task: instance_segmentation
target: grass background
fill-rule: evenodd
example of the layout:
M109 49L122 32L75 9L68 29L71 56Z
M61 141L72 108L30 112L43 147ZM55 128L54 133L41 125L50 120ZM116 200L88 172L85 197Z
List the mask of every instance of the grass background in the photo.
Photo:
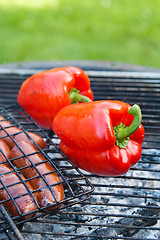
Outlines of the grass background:
M73 0L0 0L0 64L11 62L46 60L99 60L120 62L137 64L155 67L160 67L160 19L159 14L160 4L160 0L79 0L81 1Z

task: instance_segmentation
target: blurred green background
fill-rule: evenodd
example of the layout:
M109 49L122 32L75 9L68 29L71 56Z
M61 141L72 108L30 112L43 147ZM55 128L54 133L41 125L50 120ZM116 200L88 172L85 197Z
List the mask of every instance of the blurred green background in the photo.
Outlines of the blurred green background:
M138 64L147 66L160 67L160 19L159 14L160 4L160 0L79 0L81 1L73 0L0 0L0 64L11 62L46 60L99 60L119 62Z

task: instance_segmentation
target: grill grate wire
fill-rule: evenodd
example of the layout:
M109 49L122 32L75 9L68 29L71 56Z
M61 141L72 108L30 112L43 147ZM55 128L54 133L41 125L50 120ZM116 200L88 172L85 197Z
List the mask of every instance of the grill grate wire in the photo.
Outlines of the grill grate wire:
M60 209L58 213L54 215L45 216L41 216L37 219L33 219L31 223L36 227L32 228L30 223L26 222L21 232L26 238L32 234L34 240L34 236L41 236L43 240L52 238L56 239L86 239L90 240L101 239L134 239L139 240L143 239L151 240L160 238L159 231L160 233L160 208L159 204L160 196L160 173L160 136L160 73L151 73L125 72L110 72L86 71L91 79L91 85L95 96L95 100L108 99L115 99L127 102L132 105L135 103L139 104L142 110L143 118L142 122L145 128L145 137L143 145L143 150L142 157L138 164L132 168L126 175L113 178L106 178L93 175L82 171L85 177L94 185L95 191L90 193L91 197L83 203L83 201L73 206L68 206L64 209ZM0 82L2 87L0 90L1 96L0 101L1 105L4 105L16 102L16 96L21 83L30 75L17 73L15 74L0 74ZM78 179L79 173L70 173L69 178ZM58 140L54 134L51 138L55 145L58 146ZM82 182L81 187L87 187L86 182ZM59 157L59 161L63 163L63 159ZM14 88L8 87L8 83ZM66 166L61 166L63 170ZM36 230L37 226L40 229Z

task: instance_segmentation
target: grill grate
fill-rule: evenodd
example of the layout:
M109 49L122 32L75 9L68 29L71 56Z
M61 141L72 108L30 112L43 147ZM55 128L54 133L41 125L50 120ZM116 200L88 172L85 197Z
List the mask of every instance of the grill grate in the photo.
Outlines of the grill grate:
M123 176L111 178L100 177L81 171L90 181L94 186L95 190L91 193L91 197L85 201L78 203L72 207L68 206L57 213L53 215L41 216L37 219L25 223L21 231L25 239L33 239L37 238L48 240L53 238L57 240L83 239L87 240L120 239L149 240L160 239L160 208L159 204L160 200L160 73L126 72L88 71L91 81L92 88L95 96L95 100L106 99L114 99L124 101L132 105L135 103L140 105L143 115L143 124L146 132L143 145L143 152L141 160L129 172ZM13 74L6 73L0 74L0 82L1 86L0 93L0 104L3 105L16 102L16 97L19 88L23 80L30 76L24 72L20 74L18 72ZM77 179L80 173L70 173L70 178ZM52 140L57 146L59 140L53 135ZM87 188L86 181L80 185Z

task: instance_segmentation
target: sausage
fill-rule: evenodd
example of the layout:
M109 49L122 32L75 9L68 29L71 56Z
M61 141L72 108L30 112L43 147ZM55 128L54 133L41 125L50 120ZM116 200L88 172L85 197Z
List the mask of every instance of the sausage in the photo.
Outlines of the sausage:
M3 140L7 143L10 148L13 148L15 144L12 138L18 143L20 141L25 141L32 142L33 144L33 140L41 149L43 149L47 147L47 143L43 140L43 138L36 134L31 132L27 132L30 137L30 138L19 128L15 126L13 126L10 122L6 121L4 117L0 116L0 126L4 128L8 132L6 133L4 130L0 129L0 137L3 137ZM7 136L7 133L10 135L11 135L11 137Z
M32 196L27 189L27 188L23 182L19 182L21 181L17 174L14 172L10 172L14 170L4 164L0 164L0 200L3 201L8 199L8 200L3 203L3 204L8 210L12 216L18 216L19 214L13 201L9 200L11 198L10 197L6 190L3 186L1 182L3 182L3 183L8 190L11 195L14 199L17 206L21 214L28 214L23 217L26 219L33 217L36 213L36 209L38 208ZM33 191L33 189L29 182L26 182L26 184L31 191ZM34 192L33 195L37 202L37 198ZM27 180L21 175L19 176L21 176L23 180ZM22 196L20 195L25 194L27 195ZM11 186L10 187L11 184L16 184Z
M50 162L45 162L44 163L45 159L40 153L34 153L38 151L37 150L31 143L23 141L19 142L19 147L23 150L21 151L16 145L15 145L11 151L11 153L10 158L13 159L13 163L17 168L19 168L28 167L23 169L22 168L21 172L28 180L35 190L40 190L37 193L38 200L41 207L47 207L52 204L54 204L57 200L58 202L63 200L64 194L63 186L60 179L56 173L51 171L54 171L53 167L48 163ZM52 194L47 185L40 175L41 174L42 174L48 184L51 185L56 184L55 186L51 186L54 196ZM34 167L31 166L31 165L30 161L34 164L36 164L37 171ZM54 209L60 206L58 203L57 205L52 207L52 209ZM23 151L28 157L31 160L29 161L22 152ZM35 178L30 180L29 180L30 178ZM15 159L15 161L14 158L18 158L19 159Z
M10 149L6 143L1 138L0 141L0 163L4 163L9 164L7 161L8 158L9 160L10 154Z

